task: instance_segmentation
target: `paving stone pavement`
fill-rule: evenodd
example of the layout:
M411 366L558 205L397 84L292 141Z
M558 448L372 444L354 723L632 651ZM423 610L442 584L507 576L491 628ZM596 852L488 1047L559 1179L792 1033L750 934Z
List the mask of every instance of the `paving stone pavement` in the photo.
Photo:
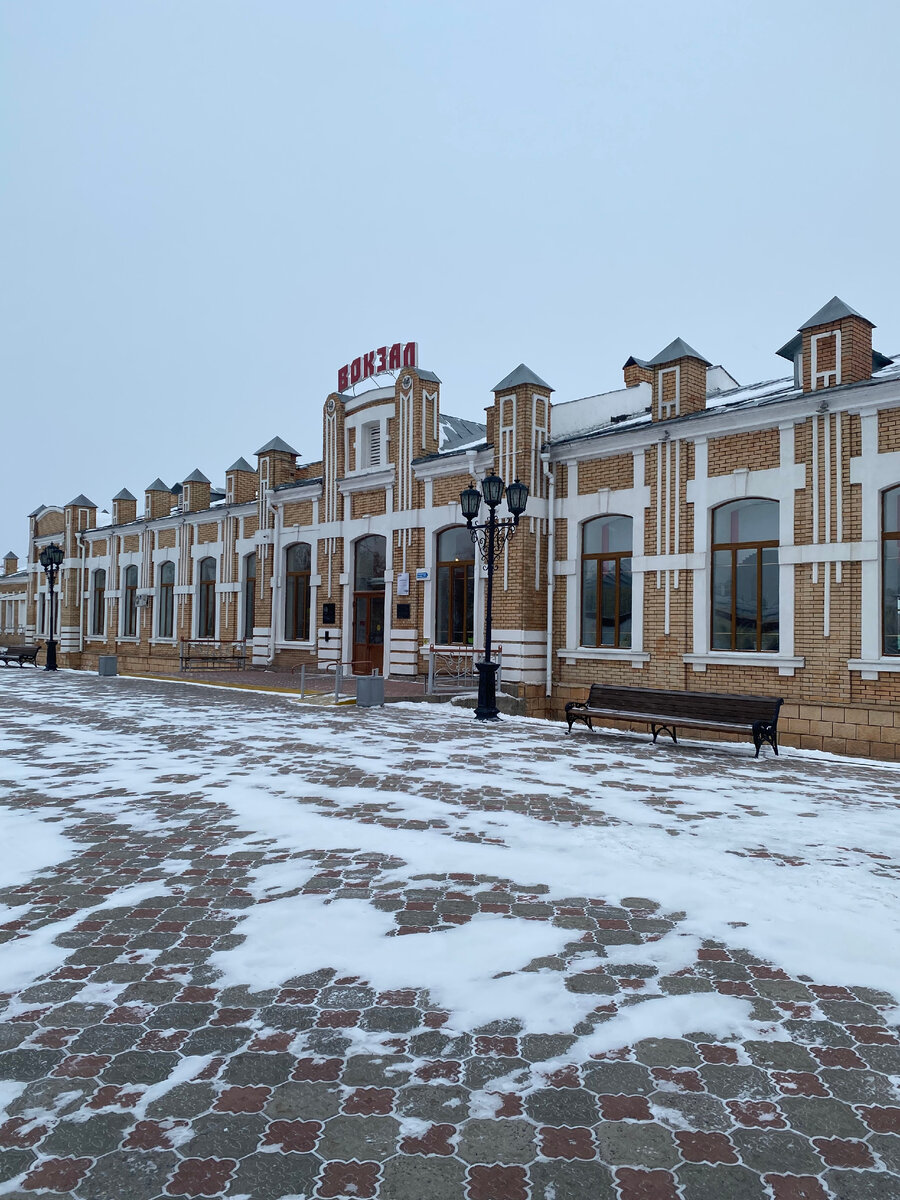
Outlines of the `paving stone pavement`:
M66 954L54 971L1 998L0 1079L23 1084L0 1128L0 1195L98 1200L161 1200L171 1197L444 1200L898 1200L900 1191L900 1050L894 996L788 973L748 952L709 939L687 968L661 975L648 950L682 919L649 897L600 894L552 897L545 883L453 872L398 882L385 879L403 860L353 848L352 821L441 830L441 821L404 815L391 808L391 780L331 752L317 728L381 728L397 754L397 780L415 768L420 739L447 740L449 761L459 760L459 725L422 732L416 711L323 713L292 729L295 710L284 698L206 691L177 684L23 672L0 680L0 727L10 734L0 769L4 803L64 824L79 853L0 895L13 914L0 928L0 943L16 942L46 929ZM598 1001L581 1026L566 1034L529 1034L514 1020L460 1030L421 987L384 992L328 967L298 976L287 971L279 987L224 986L210 958L241 943L241 919L266 900L248 886L256 869L297 860L304 894L351 900L392 915L394 936L430 936L486 914L522 917L572 931L563 954L530 965L565 970L587 947L603 960L610 946L634 946L633 960L568 973L567 988ZM235 846L246 833L198 765L213 709L233 730L222 752L257 772L302 771L308 786L381 789L385 805L346 803L347 848L287 852L273 839ZM656 991L671 996L717 994L746 998L782 1040L720 1041L704 1033L652 1038L580 1061L566 1058L577 1038ZM429 793L470 812L509 811L575 827L611 819L579 799L508 793L475 779L469 789L436 776ZM142 793L95 782L95 766L115 758L117 735L153 738L160 770ZM529 724L535 754L548 762L572 752L558 729ZM715 770L717 749L690 746L670 751L680 770ZM887 768L856 764L861 786L888 788ZM107 897L146 884L136 901L109 907ZM446 829L448 838L490 840L488 822L481 833ZM23 783L20 769L37 763L45 784ZM829 768L808 760L809 778Z

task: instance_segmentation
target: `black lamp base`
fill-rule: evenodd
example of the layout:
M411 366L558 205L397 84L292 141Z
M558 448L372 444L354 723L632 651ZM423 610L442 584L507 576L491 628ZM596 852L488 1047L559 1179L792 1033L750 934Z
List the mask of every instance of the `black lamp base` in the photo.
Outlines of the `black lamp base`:
M496 705L496 677L498 669L498 663L481 661L474 664L479 675L478 697L475 712L475 719L482 720L499 720L499 711Z
M45 671L55 671L58 669L57 664L57 644L55 640L51 639L47 641L46 650L46 660Z

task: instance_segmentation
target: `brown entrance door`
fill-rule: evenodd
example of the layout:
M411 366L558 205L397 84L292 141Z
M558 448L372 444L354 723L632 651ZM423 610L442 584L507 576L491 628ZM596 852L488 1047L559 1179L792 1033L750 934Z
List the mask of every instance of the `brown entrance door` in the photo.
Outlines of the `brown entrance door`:
M375 670L383 674L384 626L384 593L366 593L356 592L354 599L353 670L355 675L369 675Z

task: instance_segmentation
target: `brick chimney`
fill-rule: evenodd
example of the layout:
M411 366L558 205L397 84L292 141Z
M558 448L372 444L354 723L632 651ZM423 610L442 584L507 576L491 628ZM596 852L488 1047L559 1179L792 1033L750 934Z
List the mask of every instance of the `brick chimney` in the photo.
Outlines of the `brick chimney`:
M539 456L541 445L549 440L552 387L523 363L493 387L494 397L493 414L488 431L494 446L494 468L507 484L517 479L527 485L532 496L543 496L544 478Z
M148 520L167 516L170 514L173 504L173 495L170 488L158 478L145 489L145 516Z
M4 572L7 576L16 573L18 569L18 558L14 551L9 551L4 557Z
M800 358L798 372L802 389L809 392L870 379L873 367L872 331L874 324L835 296L800 327ZM792 341L784 350L793 345Z
M659 421L704 410L706 406L707 382L707 369L711 364L681 338L677 338L645 365L652 371L652 421Z
M211 487L210 482L207 478L199 469L195 469L182 483L182 510L186 512L194 512L208 509L210 505L210 497Z
M256 452L259 463L259 486L261 494L284 483L293 482L295 478L296 460L298 452L277 435Z
M627 387L634 387L641 383L653 384L654 371L647 361L630 356L623 366L624 380Z
M112 518L112 524L117 525L131 523L137 519L137 498L126 489L122 489L113 499Z
M227 469L225 477L226 487L226 504L241 504L254 501L257 497L258 483L258 473L242 456Z

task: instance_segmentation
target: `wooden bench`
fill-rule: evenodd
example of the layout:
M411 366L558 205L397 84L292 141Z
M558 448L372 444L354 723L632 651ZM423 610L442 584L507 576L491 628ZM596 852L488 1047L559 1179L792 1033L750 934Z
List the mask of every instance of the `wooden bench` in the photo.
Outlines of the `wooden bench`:
M570 702L566 704L567 735L575 722L582 721L593 731L592 719L597 716L649 723L655 743L659 732L667 731L677 745L677 727L724 731L748 730L752 737L758 758L762 744L769 743L777 756L777 719L784 699L758 696L687 692L671 692L662 690L592 684L587 702Z
M243 669L246 664L246 642L242 640L238 641L224 641L216 639L182 639L180 645L180 668L182 672L194 669Z
M8 646L0 651L0 658L6 667L12 662L16 662L20 669L26 661L37 667L36 657L42 647L41 645L23 645L19 646Z

